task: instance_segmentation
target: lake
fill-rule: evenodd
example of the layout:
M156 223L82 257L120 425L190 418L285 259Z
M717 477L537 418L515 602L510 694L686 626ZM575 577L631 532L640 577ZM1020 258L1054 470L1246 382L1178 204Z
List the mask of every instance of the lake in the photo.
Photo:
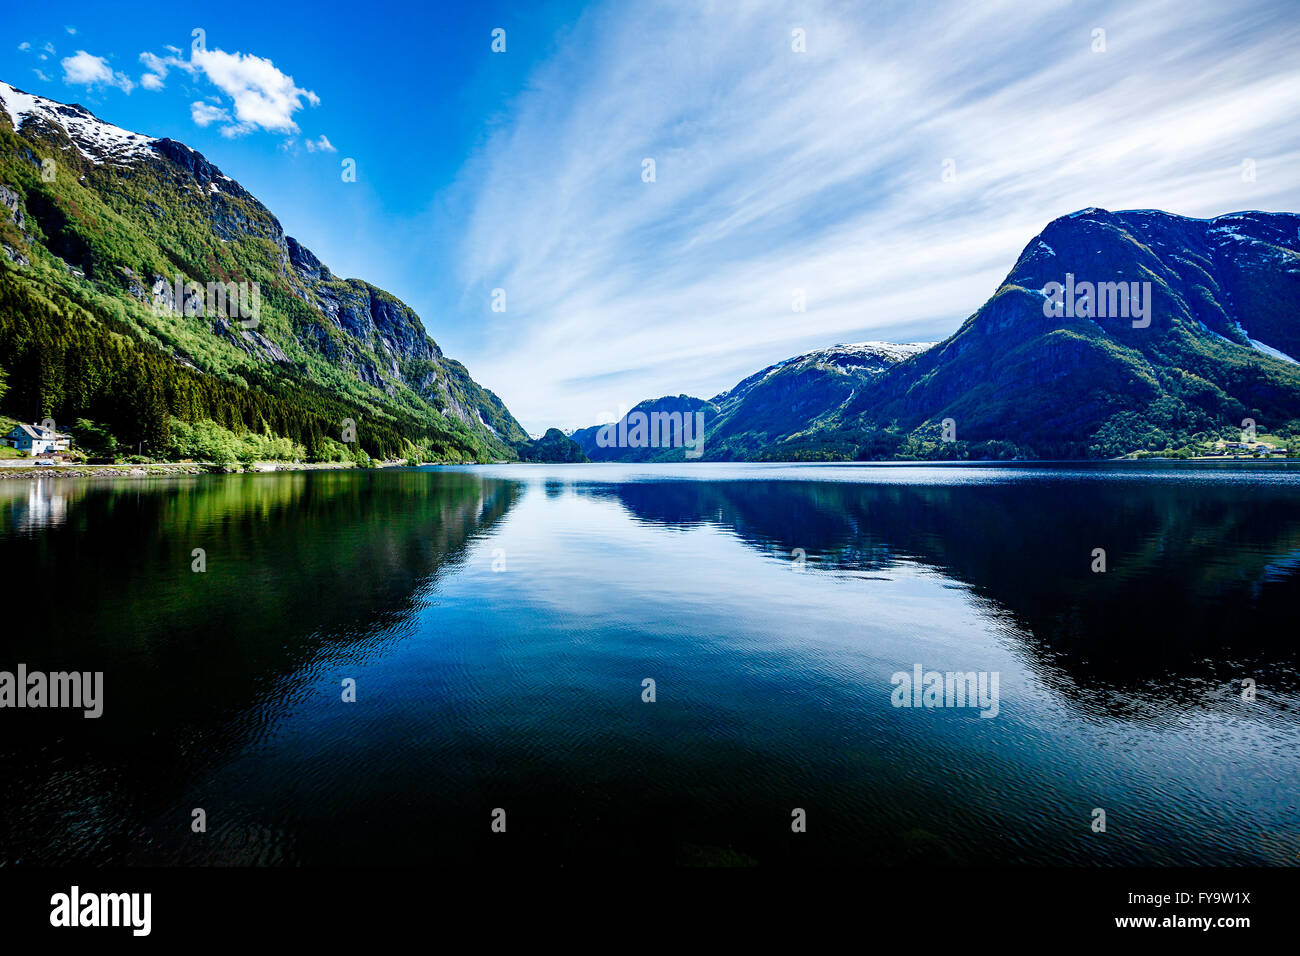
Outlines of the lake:
M65 479L0 481L0 563L7 597L0 669L103 671L103 716L48 709L0 709L0 864L545 865L605 861L633 864L1300 864L1300 467L1127 464L1072 466L860 465L476 466L100 481ZM929 672L976 675L997 703L940 695L931 707L907 683ZM207 832L191 829L201 807Z

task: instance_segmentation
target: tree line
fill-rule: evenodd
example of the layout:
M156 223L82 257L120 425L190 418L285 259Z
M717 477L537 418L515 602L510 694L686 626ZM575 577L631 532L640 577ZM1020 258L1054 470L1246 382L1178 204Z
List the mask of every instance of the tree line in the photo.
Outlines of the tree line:
M7 266L0 268L0 364L7 372L7 388L0 393L0 409L26 422L51 418L61 424L83 419L100 424L128 449L161 458L173 447L173 419L190 424L209 421L232 432L284 438L302 447L310 460L335 460L339 442L352 435L344 420L355 422L355 447L376 459L415 457L425 460L476 460L485 457L473 436L449 423L400 413L386 414L340 398L289 370L266 371L247 365L228 377L209 375L190 367L142 338L134 326L91 301L76 302L58 290L28 282Z

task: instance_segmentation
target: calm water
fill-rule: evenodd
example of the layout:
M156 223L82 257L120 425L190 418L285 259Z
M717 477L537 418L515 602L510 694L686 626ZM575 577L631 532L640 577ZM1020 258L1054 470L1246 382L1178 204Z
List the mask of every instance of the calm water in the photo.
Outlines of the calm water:
M136 480L0 481L0 561L6 597L0 669L104 670L106 712L98 721L55 711L0 710L0 863L440 864L580 861L1159 864L1300 864L1300 470L693 465L689 466L518 466ZM923 669L999 674L999 712L893 707L891 675ZM206 809L208 833L190 832L194 807ZM790 832L794 807L807 810L807 833ZM490 832L491 812L506 809L507 834ZM1105 548L1108 572L1092 573L1093 549ZM1091 831L1093 808L1107 811L1107 832ZM192 549L206 550L206 573L191 571ZM343 679L356 680L357 702L341 701ZM657 701L642 702L642 679L655 679ZM1241 679L1256 681L1257 700L1242 701Z

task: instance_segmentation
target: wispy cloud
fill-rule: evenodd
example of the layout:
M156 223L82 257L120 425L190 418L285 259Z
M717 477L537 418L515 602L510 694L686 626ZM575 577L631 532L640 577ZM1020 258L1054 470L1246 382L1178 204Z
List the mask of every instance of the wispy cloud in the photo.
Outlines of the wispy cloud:
M139 56L139 60L145 67L148 72L141 76L140 85L147 90L160 91L165 88L165 81L172 66L179 65L188 70L188 65L179 59L180 50L176 50L175 56L161 57L149 52L142 52Z
M225 109L200 101L191 103L191 115L194 122L201 127L206 127L214 123L231 121L230 113Z
M334 153L338 151L323 133L318 139L314 140L309 139L305 140L304 144L308 152L325 152Z
M470 210L460 258L465 310L485 325L479 354L464 356L479 379L494 384L529 427L590 424L621 403L681 391L710 396L761 365L812 348L869 338L930 339L950 332L991 294L1023 246L1051 219L1083 206L1156 207L1201 217L1243 208L1300 208L1300 129L1292 120L1300 69L1292 55L1300 36L1284 5L963 3L915 10L898 4L864 13L840 4L804 4L796 19L784 3L698 9L699 4L613 5L587 13L463 172L460 199ZM507 313L487 307L494 287L508 290ZM1258 164L1255 182L1239 175L1246 157ZM806 292L807 312L791 310L796 288ZM1105 51L1095 51L1094 29L1105 29ZM655 161L654 182L642 180L647 157Z

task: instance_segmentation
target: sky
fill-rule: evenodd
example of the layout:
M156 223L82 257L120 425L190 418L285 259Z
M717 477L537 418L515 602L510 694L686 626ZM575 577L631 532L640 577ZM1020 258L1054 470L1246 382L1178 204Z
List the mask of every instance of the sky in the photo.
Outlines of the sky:
M819 347L871 340L936 341L949 335L994 292L1023 248L1054 218L1082 208L1155 208L1202 218L1248 209L1300 212L1300 4L1295 0L957 3L669 2L277 3L182 4L145 2L128 10L87 3L10 6L6 14L0 78L26 91L85 106L118 127L187 142L254 194L336 274L368 280L413 306L440 347L501 398L530 433L609 422L642 399L677 393L710 397L764 366Z

